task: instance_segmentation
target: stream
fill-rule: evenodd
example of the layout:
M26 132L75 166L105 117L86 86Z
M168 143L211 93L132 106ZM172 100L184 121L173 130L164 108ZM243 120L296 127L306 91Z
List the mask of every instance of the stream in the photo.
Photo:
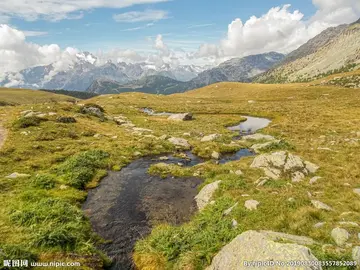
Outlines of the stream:
M120 171L110 171L97 187L89 191L87 199L82 208L90 220L93 230L106 240L98 247L109 256L113 261L112 269L125 270L134 269L131 256L136 241L145 237L150 233L153 226L160 223L167 223L173 225L179 225L190 220L191 216L198 210L194 198L198 193L198 186L202 183L202 179L195 177L183 177L179 178L170 176L164 178L146 173L150 166L157 163L176 164L180 163L184 166L192 166L206 161L192 154L191 151L186 151L187 158L179 158L172 155L164 155L143 157L134 161ZM242 135L252 133L261 128L265 127L265 120L270 123L267 119L260 121L261 118L250 117L246 116L247 120L234 127L227 127L231 130L238 130ZM255 154L247 149L241 149L235 153L222 155L218 163L222 164ZM170 113L155 114L150 108L147 114L168 116ZM168 159L163 160L164 156Z

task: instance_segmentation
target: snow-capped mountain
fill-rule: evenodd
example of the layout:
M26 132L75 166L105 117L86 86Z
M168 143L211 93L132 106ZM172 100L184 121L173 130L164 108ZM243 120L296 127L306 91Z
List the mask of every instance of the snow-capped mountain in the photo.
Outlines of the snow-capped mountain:
M37 89L60 89L84 91L96 80L108 80L123 84L149 76L164 76L179 81L188 81L196 77L201 72L205 70L203 68L191 65L181 66L172 66L169 64L165 64L159 67L152 64L144 62L140 63L127 63L123 62L115 63L109 61L102 65L98 64L98 59L92 54L88 52L77 53L74 60L66 66L59 68L55 63L47 66L38 66L26 69L19 72L14 72L8 73L2 81L0 81L0 86Z

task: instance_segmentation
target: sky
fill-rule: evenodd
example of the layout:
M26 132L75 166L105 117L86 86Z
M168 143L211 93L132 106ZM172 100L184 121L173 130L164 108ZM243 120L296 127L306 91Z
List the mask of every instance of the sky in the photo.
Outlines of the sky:
M272 51L289 53L328 27L353 22L360 18L360 0L354 0L230 0L46 0L1 0L0 11L0 79L5 72L16 71L33 66L53 63L59 69L66 69L80 51L89 51L98 57L98 65L110 59L114 61L136 62L145 61L161 65L167 62L174 65L185 64L208 65L222 62L227 59Z

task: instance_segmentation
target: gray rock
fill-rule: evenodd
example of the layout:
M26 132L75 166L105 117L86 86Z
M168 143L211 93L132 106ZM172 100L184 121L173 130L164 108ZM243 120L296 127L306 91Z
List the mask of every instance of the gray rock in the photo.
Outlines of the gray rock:
M195 200L200 211L205 208L210 201L214 192L218 189L219 185L221 182L221 180L218 180L203 187L199 193L199 194L195 196Z
M320 167L308 161L305 161L304 163L306 168L309 172L310 173L316 173L316 172Z
M5 177L6 178L11 179L22 178L26 178L32 176L28 174L24 174L15 172Z
M211 155L211 157L214 159L218 159L216 160L220 159L220 154L218 152L214 151L213 151Z
M191 113L183 113L181 114L173 114L168 117L168 120L181 121L188 121L193 119L193 117Z
M261 204L258 201L254 200L247 200L244 205L246 209L247 208L249 210L256 210L258 205Z
M349 238L350 236L347 230L338 227L334 229L333 229L331 233L331 236L337 245L340 246L344 245Z
M95 115L99 117L103 117L104 115L103 113L99 108L95 107L90 107L92 106L86 107L86 106L81 109L82 113Z
M234 208L238 205L238 202L236 203L231 207L224 211L223 214L225 216L229 215Z
M259 144L255 144L250 147L253 150L257 153L258 153L265 148L271 146L272 144L280 142L280 140L273 140L275 141L270 141L265 143Z
M290 171L299 170L303 171L305 165L304 165L303 161L300 157L289 153L287 157L286 163L284 166L284 171Z
M211 264L207 269L210 270L222 270L226 269L231 270L256 269L294 269L294 267L280 268L282 267L275 265L259 266L248 267L245 262L269 262L304 261L317 261L317 259L306 246L290 243L277 243L262 233L254 231L247 231L237 236L233 241L232 241L221 249L219 253L214 257ZM320 266L303 267L300 269L321 269Z
M322 178L323 177L316 176L314 177L312 177L309 182L309 184L313 184L317 182L318 180Z
M352 250L352 259L357 262L358 265L360 265L360 246L355 246Z
M270 135L266 135L258 133L254 134L248 135L242 137L243 140L265 140L272 141L276 139L274 137Z
M316 208L319 209L328 211L332 211L333 209L331 207L324 203L320 201L316 200L311 200L312 205Z
M232 219L232 227L235 228L238 226L238 222L234 219Z
M201 140L201 142L206 142L213 141L215 140L221 136L220 134L212 134L210 135L204 136Z
M305 177L305 176L302 172L298 171L295 172L291 174L292 178L292 182L301 182Z
M317 228L323 227L326 223L327 222L325 222L321 222L317 223L312 227Z
M312 245L316 243L313 239L308 237L302 236L293 235L279 232L268 231L266 230L261 230L260 232L265 235L268 239L270 239L274 241L287 241L302 245Z
M182 147L187 148L187 149L191 147L187 140L182 138L181 138L172 137L168 139L169 142L176 146L178 146Z

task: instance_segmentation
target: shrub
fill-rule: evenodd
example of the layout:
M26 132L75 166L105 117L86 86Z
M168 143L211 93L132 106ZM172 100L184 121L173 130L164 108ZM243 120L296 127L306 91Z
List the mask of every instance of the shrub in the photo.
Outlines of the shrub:
M47 174L38 174L33 180L32 182L33 186L38 188L45 189L51 189L55 186L56 182L56 178L54 176Z
M77 122L75 118L73 117L58 117L56 120L57 122L62 123L75 123Z
M84 188L86 184L92 180L96 173L97 169L105 168L106 164L105 159L109 157L109 154L103 151L99 150L91 150L72 157L66 160L63 164L59 166L57 171L59 175L62 175L64 180L67 184L76 188L80 189Z
M14 126L18 128L25 128L33 126L39 126L41 122L46 121L48 120L46 119L35 116L30 116L32 117L22 117L17 120L14 122Z

